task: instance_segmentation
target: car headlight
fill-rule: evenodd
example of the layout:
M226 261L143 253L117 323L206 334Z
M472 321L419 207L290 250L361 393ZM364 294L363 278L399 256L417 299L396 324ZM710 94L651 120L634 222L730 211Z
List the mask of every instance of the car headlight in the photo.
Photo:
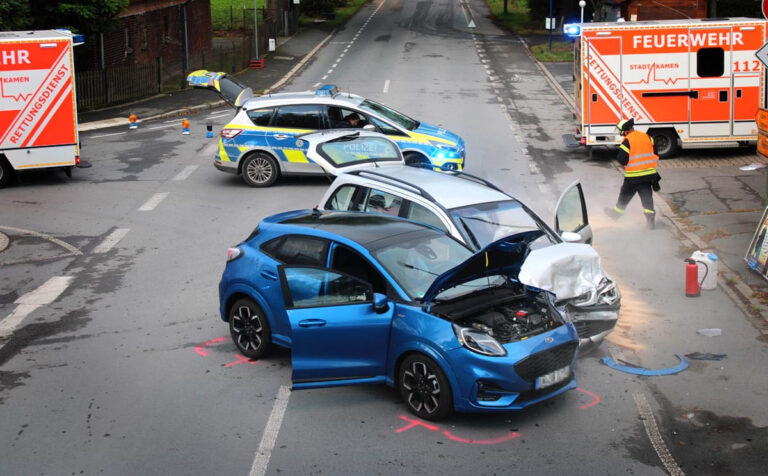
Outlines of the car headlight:
M430 144L436 149L431 155L441 158L459 158L460 156L459 150L454 146L440 142L436 141L430 140Z
M613 305L616 301L620 299L620 294L614 281L604 276L599 284L595 289L584 294L571 299L570 304L579 307L583 307L599 305Z
M484 355L495 356L505 356L507 353L504 347L492 336L486 333L476 329L463 327L453 324L453 329L459 342L465 347L470 350Z

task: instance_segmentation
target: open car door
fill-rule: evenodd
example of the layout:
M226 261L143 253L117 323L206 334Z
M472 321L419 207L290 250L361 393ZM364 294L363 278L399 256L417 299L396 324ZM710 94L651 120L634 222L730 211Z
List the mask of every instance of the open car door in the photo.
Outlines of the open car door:
M555 211L555 231L567 242L576 242L588 244L592 244L593 235L588 219L588 214L582 186L577 180L569 186L562 194L559 198Z
M359 129L334 129L299 135L295 137L297 147L306 147L306 154L309 159L322 167L327 173L335 176L342 172L350 172L356 170L372 168L390 164L405 164L402 153L396 143L383 134Z
M188 84L192 87L197 88L208 89L216 92L232 107L239 108L249 99L253 97L253 91L232 76L222 72L212 72L205 70L200 70L190 73L187 77Z
M281 266L279 270L287 312L292 330L292 341L291 348L293 389L314 388L380 382L384 382L393 310L393 306L387 305L374 309L374 296L370 284L348 275L317 267Z

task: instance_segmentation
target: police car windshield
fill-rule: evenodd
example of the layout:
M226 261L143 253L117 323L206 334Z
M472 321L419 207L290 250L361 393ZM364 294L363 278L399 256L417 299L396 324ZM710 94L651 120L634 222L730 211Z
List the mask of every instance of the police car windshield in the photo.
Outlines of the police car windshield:
M358 106L364 110L386 118L404 128L407 130L414 130L419 127L419 122L401 113L369 99L366 99Z
M516 200L503 201L477 204L449 210L450 215L461 229L467 229L472 239L474 247L483 247L502 238L522 232L534 230L541 230L546 233L530 244L531 249L540 248L554 243L545 225L535 218Z

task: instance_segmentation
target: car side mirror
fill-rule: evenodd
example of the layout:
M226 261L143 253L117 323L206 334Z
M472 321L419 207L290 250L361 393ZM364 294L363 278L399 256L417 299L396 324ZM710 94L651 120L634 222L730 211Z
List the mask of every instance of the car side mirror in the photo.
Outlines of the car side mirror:
M582 238L580 234L579 233L564 231L560 235L563 240L564 241L568 243L576 243L581 242Z
M374 125L370 124L367 124L362 127L363 130L371 131L375 131L376 129Z
M389 310L388 299L386 295L378 293L374 293L373 308L377 314L381 314Z

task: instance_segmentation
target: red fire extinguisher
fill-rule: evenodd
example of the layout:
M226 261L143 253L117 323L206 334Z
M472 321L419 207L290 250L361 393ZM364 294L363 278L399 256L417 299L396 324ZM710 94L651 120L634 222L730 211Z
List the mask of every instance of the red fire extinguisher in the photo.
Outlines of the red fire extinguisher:
M685 277L685 291L687 297L696 297L700 296L701 284L698 280L698 265L695 260L688 258L684 260L686 262ZM702 262L702 264L706 267L706 263Z

